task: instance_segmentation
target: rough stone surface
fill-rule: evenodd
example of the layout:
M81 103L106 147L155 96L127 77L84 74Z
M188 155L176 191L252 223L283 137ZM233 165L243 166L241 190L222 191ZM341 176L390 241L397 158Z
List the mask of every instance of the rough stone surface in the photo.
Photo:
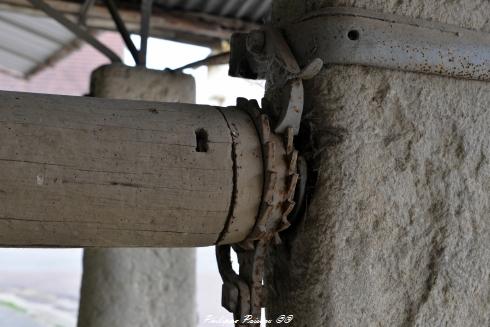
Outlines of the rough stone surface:
M318 173L315 192L311 198L307 216L289 235L284 245L271 251L266 283L269 291L268 316L274 318L281 314L294 314L293 326L490 326L490 84L486 83L354 66L329 66L317 78L306 83L307 112L305 116L305 126L311 126L314 143L309 155ZM275 0L273 15L284 22L321 6L353 6L447 22L471 28L489 30L490 3L482 0L412 1L329 1ZM268 85L268 97L272 98L275 91L273 86Z
M174 326L191 327L196 325L197 318L195 310L195 249L86 249L84 253L83 272L78 327L147 327ZM117 65L108 65L98 69L92 74L91 94L100 97L124 99L193 103L195 99L195 83L193 78L188 75L150 70L142 68Z
M112 64L99 67L92 74L91 79L90 94L97 97L101 97L118 99L139 100L170 102L174 102L195 103L195 84L194 80L190 75L168 71L151 70L141 67L130 67L119 64Z
M292 21L307 13L326 7L353 7L366 9L376 11L402 15L457 25L466 28L489 31L490 27L488 15L490 11L490 2L483 0L374 0L274 0L273 5L272 16L275 23Z
M87 249L84 255L84 269L82 291L82 297L78 327L106 327L110 326L133 327L146 327L175 326L190 327L196 325L195 301L194 297L195 289L195 251L186 249Z

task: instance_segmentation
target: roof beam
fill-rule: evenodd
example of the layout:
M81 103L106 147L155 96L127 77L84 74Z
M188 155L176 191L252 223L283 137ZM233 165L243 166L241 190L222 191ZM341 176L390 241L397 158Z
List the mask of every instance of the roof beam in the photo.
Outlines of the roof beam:
M218 45L223 40L228 40L233 32L246 32L258 28L257 24L236 19L220 17L201 13L193 13L178 11L169 11L160 9L155 7L152 13L149 35L153 37L161 38L201 45L212 46ZM99 4L95 4L86 15L86 27L101 30L111 30L115 31L116 27L107 8ZM74 22L78 22L80 13L83 7L83 3L69 1L51 0L45 0L46 3L63 14ZM129 32L139 34L140 30L141 14L139 8L121 7L119 12L126 25ZM32 7L28 1L24 0L2 0L0 6L0 10L11 10L24 13L36 15L43 15L42 12Z

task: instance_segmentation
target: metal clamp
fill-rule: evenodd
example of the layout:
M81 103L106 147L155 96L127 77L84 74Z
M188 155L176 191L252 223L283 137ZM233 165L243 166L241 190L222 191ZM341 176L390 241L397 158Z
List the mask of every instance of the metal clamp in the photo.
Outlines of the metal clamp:
M323 61L317 57L313 59L301 69L281 31L275 28L270 27L265 27L261 30L254 31L249 34L234 34L231 41L232 49L230 60L230 68L229 75L234 76L256 79L257 78L264 78L269 72L274 71L279 74L271 74L270 78L275 83L280 85L289 90L288 95L287 104L275 119L274 128L275 133L285 133L288 128L293 128L293 135L297 135L299 131L301 118L303 111L304 95L303 80L309 79L315 76L323 67Z
M458 78L486 81L490 80L490 34L462 28L452 25L394 15L378 13L361 9L347 8L327 8L303 18L290 26L284 27L283 31L293 51L301 64L319 56L327 64L361 65L396 70L439 75Z
M327 8L302 18L292 24L280 27L285 38L300 66L306 66L318 57L326 64L359 65L460 78L486 81L490 81L490 34L462 28L452 25L388 14L384 14L356 8ZM257 42L258 37L237 34L232 42L230 75L248 78L263 78L267 75L268 65L255 53L240 45L250 39Z
M262 200L254 228L246 240L233 246L238 258L240 269L238 274L233 271L230 256L231 247L227 245L217 245L216 252L219 270L223 280L222 297L222 305L228 310L234 313L235 326L260 326L261 309L264 305L263 292L264 263L268 246L273 243L281 243L279 233L290 226L289 217L297 202L303 202L297 197L304 193L304 187L299 187L300 192L296 193L296 186L305 184L306 176L300 176L300 172L305 173L305 166L301 163L298 170L298 162L304 162L298 156L298 151L294 149L293 140L294 136L292 127L287 128L283 136L271 133L268 116L261 111L256 101L249 101L240 98L237 103L237 107L247 112L251 117L255 124L261 140L265 174Z

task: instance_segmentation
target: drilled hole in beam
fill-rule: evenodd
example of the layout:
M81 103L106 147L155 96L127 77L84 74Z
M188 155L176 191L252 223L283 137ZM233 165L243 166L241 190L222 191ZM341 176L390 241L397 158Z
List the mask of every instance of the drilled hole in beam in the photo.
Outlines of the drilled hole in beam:
M359 31L355 30L350 30L347 35L348 39L354 41L359 40L360 36L360 35Z
M199 152L207 152L209 148L208 134L206 130L202 128L200 128L195 131L196 139L196 151Z

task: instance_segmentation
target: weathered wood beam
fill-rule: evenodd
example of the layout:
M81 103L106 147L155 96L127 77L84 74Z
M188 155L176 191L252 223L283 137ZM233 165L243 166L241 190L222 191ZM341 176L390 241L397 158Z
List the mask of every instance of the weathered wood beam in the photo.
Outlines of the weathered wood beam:
M152 13L152 17L150 25L150 36L197 44L212 46L218 45L221 40L228 40L233 32L243 32L258 28L256 24L237 19L221 17L200 13L193 13L178 11L169 11L160 9L156 6ZM117 30L106 7L96 3L87 14L85 18L85 23L88 28L100 30ZM83 4L78 2L54 0L44 0L49 5L59 11L75 22L79 21L79 17ZM130 32L138 34L140 29L140 22L141 14L138 8L125 7L121 7L119 11L121 16ZM40 11L35 9L25 0L3 0L0 6L0 10L11 10L28 14L37 15L44 15Z
M261 149L256 130L249 116L235 109L183 104L101 99L8 92L0 92L0 242L0 246L79 247L109 246L114 247L142 246L146 247L203 246L215 244L219 238L227 244L243 240L253 228L261 200L263 182ZM230 220L233 227L225 228Z

